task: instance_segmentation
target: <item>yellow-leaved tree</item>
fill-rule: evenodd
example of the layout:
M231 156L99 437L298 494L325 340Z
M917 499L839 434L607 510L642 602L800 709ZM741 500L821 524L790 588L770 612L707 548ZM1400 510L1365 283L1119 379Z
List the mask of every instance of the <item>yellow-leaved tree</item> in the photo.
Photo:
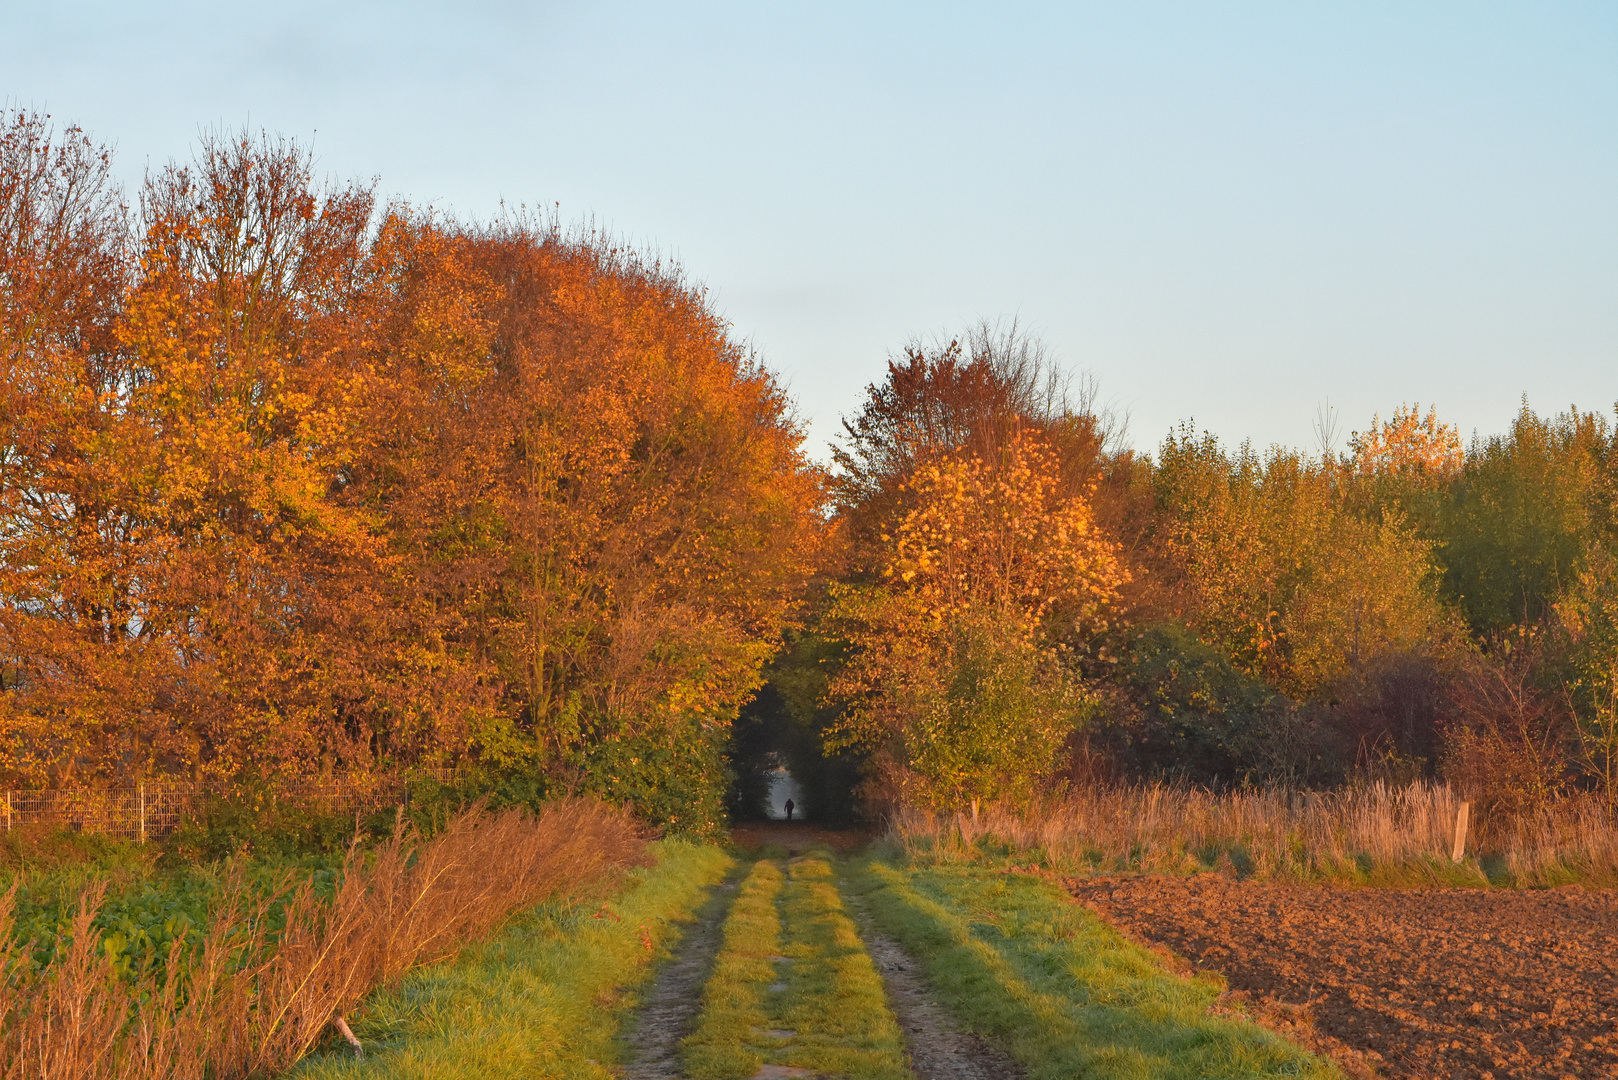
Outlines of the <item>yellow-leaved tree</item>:
M1026 801L1055 765L1067 739L1094 706L1073 662L1073 647L1105 628L1125 573L1115 545L1097 531L1086 497L1063 492L1056 454L1034 435L1018 434L990 461L957 453L940 456L915 470L891 528L882 534L883 555L879 582L836 586L829 620L854 653L827 691L844 713L829 733L828 746L870 751L890 796L944 810L995 800Z
M1307 698L1370 661L1386 656L1434 649L1448 642L1456 630L1437 596L1431 543L1412 532L1400 514L1390 511L1379 521L1354 514L1340 489L1338 465L1277 448L1261 458L1245 445L1236 455L1227 454L1214 437L1184 428L1162 444L1154 484L1159 506L1158 540L1186 591L1187 624L1242 671L1297 699Z

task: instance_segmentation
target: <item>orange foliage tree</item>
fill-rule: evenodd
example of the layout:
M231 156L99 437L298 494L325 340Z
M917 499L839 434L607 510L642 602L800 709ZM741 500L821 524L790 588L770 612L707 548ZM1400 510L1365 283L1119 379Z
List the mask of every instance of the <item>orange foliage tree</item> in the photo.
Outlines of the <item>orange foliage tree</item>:
M1459 474L1464 463L1464 453L1458 429L1453 425L1440 422L1433 407L1423 416L1418 402L1415 406L1401 405L1386 422L1375 416L1370 429L1363 433L1356 432L1350 440L1353 468L1360 476L1392 474L1441 482L1453 479Z
M845 709L829 744L872 751L897 797L951 809L995 799L1026 800L1054 766L1067 738L1094 704L1072 662L1071 647L1105 628L1125 575L1115 544L1098 533L1086 498L1061 493L1057 458L1037 435L1017 433L992 463L955 453L919 466L904 492L907 509L881 538L886 550L879 583L836 587L829 622L853 648L854 656L832 681L828 691Z
M28 782L140 778L156 772L219 778L311 768L335 755L362 767L373 755L379 685L387 679L376 652L388 630L378 583L386 573L374 516L341 498L342 480L363 446L361 383L344 316L364 254L371 195L361 188L314 191L306 159L289 145L216 140L206 143L195 167L168 169L147 181L138 229L132 229L106 178L107 160L74 132L54 147L40 118L18 117L6 148L7 202L19 208L6 227L8 279L24 280L30 252L62 279L51 286L62 297L82 289L79 303L53 307L38 295L7 297L6 375L4 619L13 690L2 701L9 772Z
M513 221L476 233L397 214L383 226L377 270L389 303L372 345L380 384L378 429L385 433L366 480L427 607L448 614L437 635L443 646L497 681L501 692L471 714L469 737L488 760L541 767L658 806L664 820L718 814L723 744L736 710L758 685L760 670L803 588L817 549L821 480L801 452L801 436L775 379L729 339L724 326L674 272L589 236L567 238L553 226Z
M476 230L394 208L377 221L368 187L319 185L297 147L266 139L208 139L194 164L153 174L132 218L111 183L107 155L74 130L57 137L41 117L15 115L0 141L0 657L0 766L15 783L71 783L179 774L225 782L336 770L351 774L472 758L599 786L645 802L665 799L664 819L714 815L729 717L754 687L815 557L822 486L780 388L675 272L598 240L517 221Z

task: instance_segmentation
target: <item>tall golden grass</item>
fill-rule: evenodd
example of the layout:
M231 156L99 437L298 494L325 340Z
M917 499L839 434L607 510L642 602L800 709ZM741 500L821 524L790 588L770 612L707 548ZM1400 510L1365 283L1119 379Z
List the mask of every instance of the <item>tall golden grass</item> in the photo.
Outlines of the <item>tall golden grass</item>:
M585 887L642 856L643 844L628 813L587 799L554 802L537 818L515 810L495 814L478 806L455 817L432 840L422 841L402 825L377 850L351 850L333 896L322 898L310 879L290 882L276 895L256 894L229 880L200 945L191 950L176 942L161 970L130 980L116 977L92 923L104 890L95 886L83 893L70 935L50 964L37 965L30 947L13 939L16 886L0 900L0 1077L4 1080L198 1080L274 1075L307 1054L337 1019L371 991L417 966L450 956L466 943L488 933L516 911L551 896Z
M943 816L908 807L891 818L891 834L913 854L933 858L978 857L1000 845L1009 857L1028 857L1067 872L1119 871L1180 872L1217 868L1245 876L1297 880L1343 879L1388 884L1513 884L1523 886L1618 883L1618 829L1605 805L1592 798L1566 798L1525 814L1471 817L1465 859L1451 860L1461 796L1447 785L1417 784L1398 788L1380 783L1326 792L1264 790L1215 793L1193 787L1158 785L1083 788L1058 801L1021 811L998 807L977 815Z

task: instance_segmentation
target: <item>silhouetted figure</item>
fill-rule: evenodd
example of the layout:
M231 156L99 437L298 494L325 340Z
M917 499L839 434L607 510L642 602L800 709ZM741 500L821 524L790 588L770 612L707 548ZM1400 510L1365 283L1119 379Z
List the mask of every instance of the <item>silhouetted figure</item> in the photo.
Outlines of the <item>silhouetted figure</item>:
M789 799L784 803L784 808L786 813L786 817L789 822L792 820L795 807L794 801Z

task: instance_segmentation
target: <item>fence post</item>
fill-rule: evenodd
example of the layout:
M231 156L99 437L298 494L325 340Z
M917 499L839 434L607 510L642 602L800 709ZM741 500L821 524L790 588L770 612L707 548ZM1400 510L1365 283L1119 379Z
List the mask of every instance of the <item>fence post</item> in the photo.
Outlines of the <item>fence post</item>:
M8 833L12 828L12 792L8 790L5 794L5 811L6 829Z
M138 788L139 824L139 841L144 844L147 839L146 814L146 802L144 782L140 781Z
M1455 829L1454 842L1451 861L1460 862L1464 855L1469 817L1470 802L1462 802L1458 811Z

